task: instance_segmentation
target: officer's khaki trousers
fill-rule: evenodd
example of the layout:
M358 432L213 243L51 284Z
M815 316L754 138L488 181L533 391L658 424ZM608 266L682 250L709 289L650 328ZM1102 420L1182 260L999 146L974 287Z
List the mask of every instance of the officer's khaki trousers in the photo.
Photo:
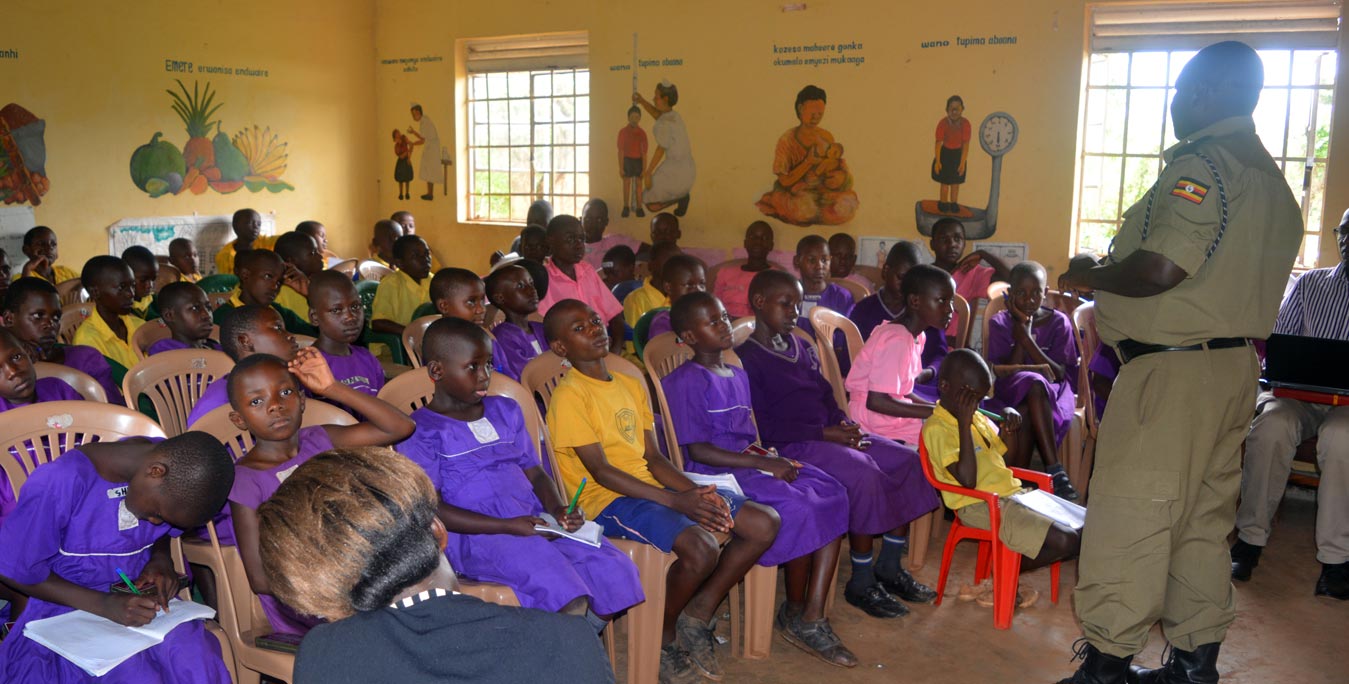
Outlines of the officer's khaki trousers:
M1101 652L1122 657L1142 651L1151 626L1160 619L1166 639L1184 651L1222 640L1235 615L1227 535L1233 528L1241 476L1240 448L1255 409L1258 363L1252 347L1157 353L1137 358L1121 367L1099 434L1075 597L1076 610L1088 641Z

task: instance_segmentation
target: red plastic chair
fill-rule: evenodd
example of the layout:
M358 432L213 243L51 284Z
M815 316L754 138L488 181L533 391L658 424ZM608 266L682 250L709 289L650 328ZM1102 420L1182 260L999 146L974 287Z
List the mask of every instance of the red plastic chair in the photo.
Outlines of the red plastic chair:
M992 573L994 590L994 629L1010 629L1013 616L1022 555L1003 545L997 534L1001 520L997 495L941 482L936 479L924 442L920 438L919 455L924 474L934 488L979 499L986 503L989 510L990 530L982 530L961 524L958 515L949 528L943 552L935 605L941 605L955 546L962 540L975 540L980 542L974 580L977 585ZM1052 479L1046 474L1019 468L1010 468L1018 479L1035 483L1044 491L1052 491ZM1051 602L1058 604L1061 562L1051 564Z

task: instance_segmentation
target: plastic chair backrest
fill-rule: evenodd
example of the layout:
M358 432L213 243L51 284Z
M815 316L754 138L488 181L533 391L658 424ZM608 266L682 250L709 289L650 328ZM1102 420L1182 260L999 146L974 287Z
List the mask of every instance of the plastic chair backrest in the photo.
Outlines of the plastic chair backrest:
M358 295L365 310L366 321L367 328L373 319L373 304L379 284L378 280L362 280L356 284Z
M393 273L393 270L383 265L376 262L367 260L360 262L357 268L363 281L371 281L378 282L384 277Z
M1094 432L1099 417L1096 413L1093 388L1091 384L1089 367L1094 359L1100 342L1095 323L1094 302L1087 301L1075 308L1071 315L1075 330L1080 358L1078 390L1079 402L1084 409L1089 429Z
M161 319L148 321L137 329L132 335L130 346L138 362L148 357L147 350L154 343L172 336L171 332Z
M1075 310L1085 302L1073 293L1066 293L1052 289L1046 290L1045 304L1053 308L1066 314L1071 318Z
M737 347L745 342L754 332L756 325L756 318L752 315L735 319L732 324L732 333L733 347Z
M353 279L357 275L359 260L354 258L350 258L336 263L329 267L329 270L333 270L341 272Z
M202 290L208 294L226 292L231 292L239 283L238 277L232 274L214 274L202 278L197 284Z
M857 302L873 293L872 290L866 286L846 278L830 278L829 281L845 289L852 295L854 302Z
M207 295L208 302L213 311L228 305L233 295L233 290L228 290L221 292L208 292Z
M103 403L107 403L108 399L105 389L98 381L88 374L63 364L44 362L35 362L34 367L38 378L53 377L60 378L83 396L85 400Z
M190 430L207 432L221 441L230 452L232 458L236 461L244 456L254 446L255 440L249 431L237 427L230 420L231 406L225 405L213 409L190 426ZM301 427L308 427L326 425L355 425L358 421L350 414L335 405L317 399L306 399Z
M154 287L154 292L158 293L163 287L181 280L181 271L173 265L165 263L160 263Z
M968 346L970 332L972 324L970 303L957 293L953 300L954 317L956 321L956 339L948 341L950 348L964 348Z
M434 394L435 386L424 367L405 372L388 381L378 393L378 398L393 405L409 415L417 409L426 405ZM501 374L493 374L493 379Z
M546 439L546 425L538 410L538 406L528 389L501 373L493 373L487 391L489 396L494 396L510 398L518 404L524 418L526 428L539 454L541 461L545 462L548 471L552 476L564 500L568 500L557 475L557 471L554 463L555 455L551 453L550 440ZM549 453L545 454L545 448Z
M809 317L817 341L822 340L827 343L817 345L823 374L833 388L836 402L845 410L848 403L845 385L846 379L843 375L832 345L835 330L843 330L850 361L855 359L863 344L860 333L855 324L837 312L821 306L816 306L811 309Z
M552 394L561 380L569 369L561 357L550 351L546 351L528 363L521 373L521 384L541 399L545 411L549 405ZM620 372L639 380L644 389L645 394L646 380L641 370L629 361L616 354L610 354L604 359L609 372ZM650 406L650 397L646 396L647 400Z
M135 411L119 406L90 401L69 400L46 402L15 408L5 412L6 420L0 423L0 454L7 451L12 457L0 457L0 466L5 472L16 495L33 470L53 460L65 452L85 443L116 440L132 436L165 437L164 431L151 419Z
M193 407L211 382L229 373L235 362L223 352L197 349L183 349L163 352L142 360L126 373L123 382L124 399L128 408L137 409L140 394L145 394L150 400L165 432L171 437L187 430L187 419Z
M401 339L408 359L413 369L423 366L421 352L422 340L429 326L442 317L439 313L415 318L404 328Z
M83 288L81 278L72 278L55 284L60 303L63 307L70 304L82 303L88 301L88 295Z
M877 266L859 265L854 265L854 272L870 281L875 288L879 288L883 280L883 269Z
M213 521L208 523L206 528L209 536L211 564L216 575L219 622L236 652L240 670L249 670L253 675L250 679L256 682L258 673L293 682L294 655L255 646L255 638L272 632L257 595L251 590L242 558L236 546L221 546Z
M58 335L58 341L63 344L72 344L77 329L86 319L94 313L94 305L90 303L77 303L63 305Z
M641 359L644 355L644 349L650 338L649 334L651 325L657 315L662 312L668 312L671 308L662 306L652 309L643 314L639 319L633 329L633 336L632 340L637 356Z
M301 334L293 334L293 336L299 349L312 346L316 343L317 338L312 336Z
M988 356L988 338L990 330L990 325L992 317L998 313L1006 309L1006 301L1000 293L998 296L990 298L984 309L982 320L982 331L983 349L982 354L986 361L990 362Z
M662 380L692 358L694 353L690 347L679 342L674 332L667 332L652 338L646 346L643 362L651 377L664 426L667 452L677 468L683 469L683 456L678 444L671 411L663 389ZM731 349L722 353L722 360L726 365L744 368L737 354Z

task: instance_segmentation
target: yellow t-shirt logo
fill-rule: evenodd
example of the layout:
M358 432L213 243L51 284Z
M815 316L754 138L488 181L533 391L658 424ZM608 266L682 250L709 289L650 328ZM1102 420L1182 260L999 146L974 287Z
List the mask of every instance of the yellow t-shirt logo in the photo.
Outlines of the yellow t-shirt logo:
M636 411L626 408L619 411L615 416L616 427L628 443L636 443Z

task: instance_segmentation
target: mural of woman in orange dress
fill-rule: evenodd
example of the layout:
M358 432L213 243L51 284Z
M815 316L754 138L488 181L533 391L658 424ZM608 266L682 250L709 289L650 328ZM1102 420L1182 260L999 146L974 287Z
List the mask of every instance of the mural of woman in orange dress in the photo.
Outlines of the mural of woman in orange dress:
M777 142L773 166L776 179L772 190L762 196L757 205L761 212L790 224L801 226L844 224L854 217L859 203L857 195L852 189L853 178L843 157L844 150L829 131L819 126L825 112L826 92L815 85L807 85L796 96L795 109L800 124L784 133Z

